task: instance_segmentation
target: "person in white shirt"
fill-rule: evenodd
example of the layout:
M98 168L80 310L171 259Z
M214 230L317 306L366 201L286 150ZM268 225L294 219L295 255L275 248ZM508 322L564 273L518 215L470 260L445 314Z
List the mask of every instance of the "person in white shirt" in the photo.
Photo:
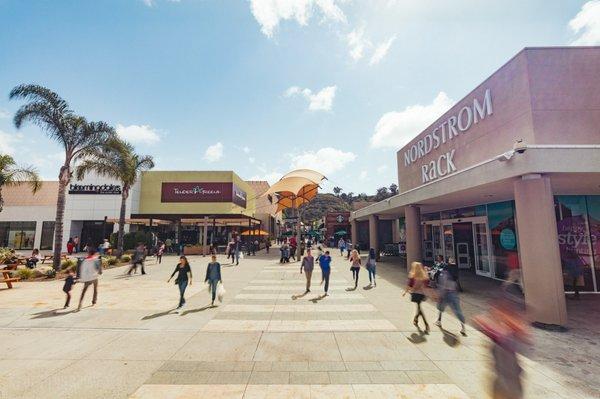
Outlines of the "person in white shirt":
M96 304L97 300L98 278L102 273L102 266L100 258L95 252L94 247L88 244L88 256L80 262L77 273L78 277L78 281L83 283L83 287L77 310L79 311L81 308L84 296L89 286L93 284L93 291L92 306Z

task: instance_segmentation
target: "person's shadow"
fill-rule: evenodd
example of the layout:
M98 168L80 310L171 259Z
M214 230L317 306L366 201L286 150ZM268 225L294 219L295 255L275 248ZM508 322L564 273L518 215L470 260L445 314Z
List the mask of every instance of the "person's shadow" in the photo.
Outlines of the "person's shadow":
M142 317L141 321L142 320L148 320L153 319L164 316L174 313L176 313L177 308L173 308L166 311L153 314Z
M71 310L62 312L59 311L64 309L60 308L59 309L55 309L47 311L44 311L32 314L31 320L32 319L41 319L53 317L62 316L75 312L75 310Z
M451 347L455 347L459 345L460 343L458 336L451 332L441 327L440 328L441 332L442 330L443 336L443 340L447 345Z
M302 294L298 295L292 295L291 299L294 300L298 300L296 299L302 298L308 294L308 291L307 291Z
M351 287L344 289L349 292L352 291L354 291L358 288L356 287Z
M371 285L366 285L368 286L364 286L363 289L364 290L369 290L373 289L373 286Z
M321 295L312 299L309 300L314 303L315 303L315 304L324 299L327 295L323 294L324 295Z
M182 312L180 316L184 316L188 314L201 312L209 309L217 307L216 305L206 305L206 306L199 308L187 310L183 312Z
M408 337L407 338L410 342L415 344L419 344L423 343L427 341L425 337L428 334L424 331L422 331L419 327L419 329L418 333L413 333Z

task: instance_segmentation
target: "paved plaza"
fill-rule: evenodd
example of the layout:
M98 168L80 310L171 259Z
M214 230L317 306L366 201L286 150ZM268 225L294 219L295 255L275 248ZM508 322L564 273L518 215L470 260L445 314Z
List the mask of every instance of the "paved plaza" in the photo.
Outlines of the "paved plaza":
M177 259L167 255L160 266L149 262L149 275L124 277L124 267L107 270L101 278L98 305L90 307L91 291L80 312L60 309L64 301L61 281L18 283L14 289L0 291L0 326L2 346L0 357L0 398L199 398L485 398L490 381L488 340L469 324L466 337L459 336L459 321L445 314L444 330L434 327L430 335L423 335L412 325L413 305L402 293L406 275L398 263L380 263L377 288L365 289L369 279L363 269L358 290L350 291L350 275L347 262L334 253L329 297L322 298L318 266L313 276L313 292L303 295L305 281L297 263L279 265L275 249L270 256L263 253L245 260L238 267L223 265L223 278L227 293L224 303L215 308L208 307L209 297L203 282L207 258L189 257L195 280L187 292L187 306L177 311L178 287L166 283ZM573 311L575 323L568 333L534 331L535 347L523 357L527 398L592 398L597 393L600 351L597 346L597 312L586 318ZM485 295L497 288L494 281L483 280L475 296L468 279L462 304L468 317L485 310ZM424 306L432 327L437 313L430 300ZM82 286L77 284L74 290L75 306Z

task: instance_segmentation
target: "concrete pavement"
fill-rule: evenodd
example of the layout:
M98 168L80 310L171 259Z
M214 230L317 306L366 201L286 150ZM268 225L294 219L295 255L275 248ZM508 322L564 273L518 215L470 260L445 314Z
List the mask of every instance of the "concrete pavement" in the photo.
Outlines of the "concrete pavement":
M61 281L20 283L12 290L0 291L0 331L3 350L0 354L0 397L145 398L222 397L227 398L486 398L489 381L489 351L486 338L469 326L466 337L458 336L459 324L452 315L445 315L444 332L436 328L428 335L420 334L412 324L414 309L407 296L402 298L401 272L383 263L378 266L381 271L376 289L363 289L369 283L366 271L362 269L359 289L347 292L351 277L348 263L334 253L329 297L323 298L319 267L314 271L312 292L303 296L305 281L297 262L281 266L273 254L244 259L239 267L223 265L223 278L227 292L225 302L216 308L207 307L210 301L203 280L207 258L190 257L195 280L188 289L186 306L177 311L178 287L165 283L176 263L176 257L164 257L162 265L149 264L147 276L123 277L124 268L110 269L101 278L98 305L90 307L91 291L81 312L60 309L64 300ZM524 357L527 398L586 398L595 396L581 381L541 362ZM431 325L437 311L429 300L424 307ZM73 291L75 306L82 286L77 283Z

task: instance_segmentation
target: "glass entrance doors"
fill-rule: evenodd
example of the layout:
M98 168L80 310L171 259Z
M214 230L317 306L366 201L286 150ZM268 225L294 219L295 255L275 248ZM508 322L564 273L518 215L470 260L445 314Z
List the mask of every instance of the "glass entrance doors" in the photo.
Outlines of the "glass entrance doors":
M479 275L492 277L492 262L490 250L490 237L486 216L456 219L424 222L424 260L432 263L437 255L442 255L447 260L452 257L460 269L472 269Z

